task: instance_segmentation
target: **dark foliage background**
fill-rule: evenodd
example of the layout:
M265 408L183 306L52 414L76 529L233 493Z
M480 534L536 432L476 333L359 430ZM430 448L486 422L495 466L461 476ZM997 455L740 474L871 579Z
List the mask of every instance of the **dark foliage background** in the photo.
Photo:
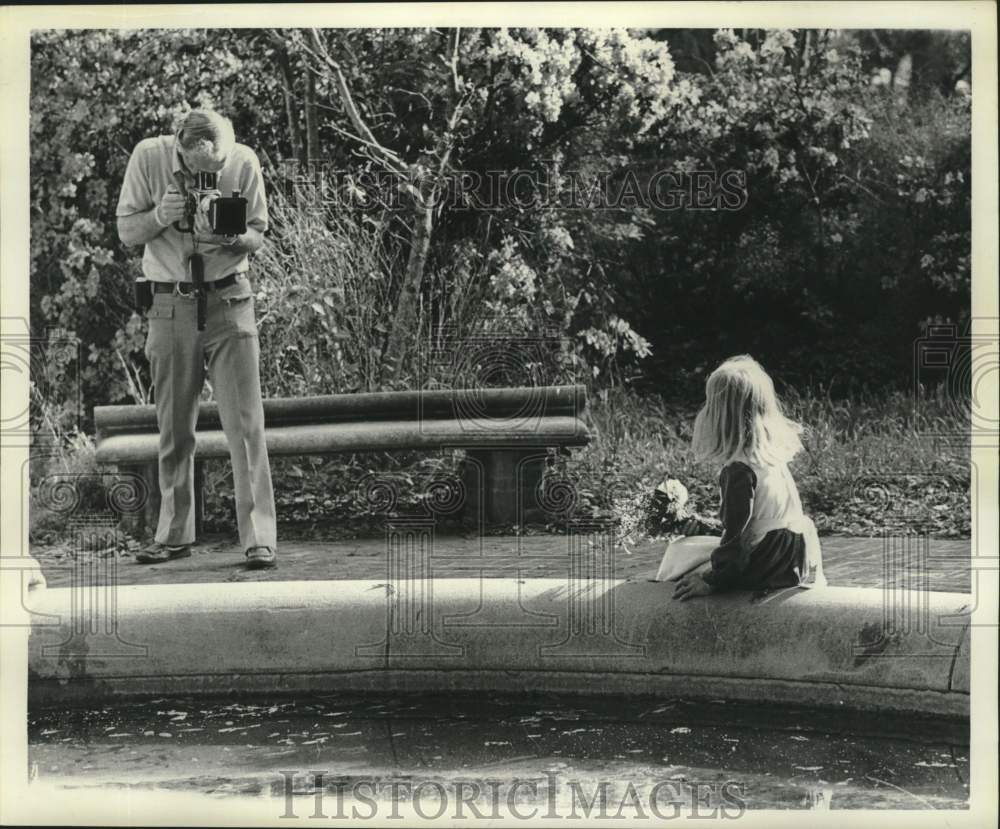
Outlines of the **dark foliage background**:
M966 325L970 308L970 45L967 31L370 29L312 33L289 30L38 31L33 38L31 93L31 324L33 336L49 343L32 379L33 427L73 454L87 448L93 405L149 401L144 322L129 307L141 251L124 249L115 233L114 210L128 154L142 137L167 133L186 108L209 104L232 116L239 139L257 150L268 177L273 226L269 243L254 262L265 393L271 396L481 383L587 382L600 406L643 407L642 400L667 399L676 418L688 418L711 368L730 353L749 352L760 359L821 435L829 426L851 456L851 431L836 433L842 405L870 412L882 429L882 456L924 464L922 451L899 450L900 442L918 440L920 429L906 403L914 382L913 343L932 321ZM740 171L748 196L740 209L654 210L623 196L613 208L558 210L508 200L491 210L449 199L457 172L486 175L495 170L546 170L551 202L566 196L572 179L587 188L603 176L647 190L658 172ZM426 358L484 336L555 343L509 376L486 361L462 371ZM390 170L402 184L396 193L370 193L364 209L330 205L354 192L362 175ZM343 175L318 179L290 175L309 163L325 162ZM675 426L634 415L644 434L670 435ZM817 505L834 483L818 482ZM945 399L941 419L955 415Z

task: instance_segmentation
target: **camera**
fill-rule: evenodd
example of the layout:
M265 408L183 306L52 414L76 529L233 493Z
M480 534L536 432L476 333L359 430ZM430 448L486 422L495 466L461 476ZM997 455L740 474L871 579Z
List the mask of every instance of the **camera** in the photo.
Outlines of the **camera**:
M199 171L195 175L195 183L193 188L187 188L182 174L175 172L175 182L178 189L186 198L184 223L174 222L175 229L183 233L193 233L195 216L201 211L207 216L212 233L217 235L232 236L246 233L247 201L238 190L233 190L231 197L225 197L218 189L218 178L216 173Z
M195 176L194 198L198 209L206 212L213 234L231 236L246 233L247 200L240 196L240 190L233 190L230 197L224 197L218 189L218 178L216 173L208 172L198 172Z

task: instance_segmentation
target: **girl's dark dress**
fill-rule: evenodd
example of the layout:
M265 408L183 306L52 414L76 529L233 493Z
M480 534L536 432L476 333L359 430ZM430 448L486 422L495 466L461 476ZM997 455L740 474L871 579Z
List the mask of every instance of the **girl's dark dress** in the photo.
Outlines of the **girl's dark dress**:
M720 475L721 500L720 517L725 529L720 544L711 554L711 568L703 573L704 582L720 590L738 589L755 590L791 587L801 585L808 568L806 562L806 544L804 535L786 528L770 530L755 546L750 544L750 530L758 484L757 475L749 465L741 462L733 462L724 467Z

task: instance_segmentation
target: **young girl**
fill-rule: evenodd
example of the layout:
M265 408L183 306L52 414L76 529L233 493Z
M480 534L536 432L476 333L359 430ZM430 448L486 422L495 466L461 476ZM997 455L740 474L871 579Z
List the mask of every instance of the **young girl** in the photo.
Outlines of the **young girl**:
M754 359L745 355L729 359L711 374L706 385L706 402L695 420L692 448L698 457L720 464L722 538L689 538L681 540L679 548L701 547L703 566L690 571L678 579L673 597L683 600L717 591L734 589L755 590L807 585L812 574L815 585L825 584L818 540L813 522L803 514L798 490L786 464L802 449L799 435L803 428L784 416L770 377ZM664 566L671 557L671 544L664 558Z

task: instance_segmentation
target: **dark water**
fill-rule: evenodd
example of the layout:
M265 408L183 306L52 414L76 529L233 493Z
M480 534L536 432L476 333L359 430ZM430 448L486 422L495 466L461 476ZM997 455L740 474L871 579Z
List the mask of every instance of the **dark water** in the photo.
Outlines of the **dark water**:
M323 791L328 814L337 811L336 791L376 801L381 811L395 800L452 798L452 809L465 793L489 815L490 797L504 805L582 811L578 795L589 801L598 792L612 815L628 800L628 808L650 808L650 798L689 805L698 796L703 808L729 809L728 817L745 808L967 808L969 731L967 724L729 703L539 696L508 697L485 695L405 697L341 695L291 699L172 697L140 702L116 702L100 709L32 709L29 713L29 753L35 779L62 787L164 790L274 798L277 810L312 814L316 789Z

